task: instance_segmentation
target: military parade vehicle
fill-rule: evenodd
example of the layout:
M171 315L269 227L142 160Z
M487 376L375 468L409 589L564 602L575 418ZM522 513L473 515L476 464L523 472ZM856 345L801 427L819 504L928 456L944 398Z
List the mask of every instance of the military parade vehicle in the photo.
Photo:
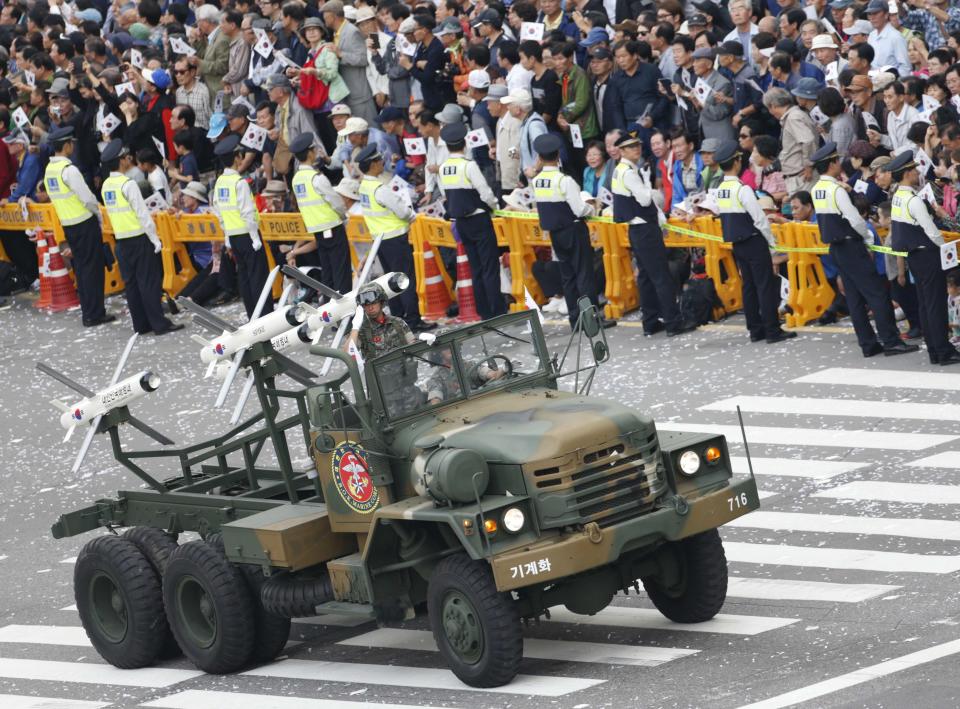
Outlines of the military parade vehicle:
M260 411L220 436L190 445L130 450L121 443L121 424L129 423L167 445L170 441L130 414L132 395L159 387L159 377L147 371L106 391L93 426L110 437L115 458L144 483L61 515L51 529L55 539L106 529L82 548L75 565L75 598L84 629L102 658L120 668L143 667L182 653L206 673L227 673L277 658L288 640L291 618L346 613L385 624L426 616L445 664L468 686L493 687L511 682L523 658L523 621L547 616L554 605L584 616L601 612L619 592L642 588L662 615L681 624L710 620L726 601L727 567L718 527L759 507L754 475L733 477L726 440L720 435L658 432L652 418L626 405L588 394L593 375L610 354L596 311L586 303L563 357L551 356L536 311L513 313L446 331L430 342L416 342L362 364L339 348L307 344L312 355L335 361L332 375L311 379L263 338L238 354L253 380ZM47 367L41 367L86 396L87 405L98 396ZM163 479L148 468L163 463L176 464L179 473ZM292 448L303 445L312 462L297 468ZM83 405L63 411L73 425L84 420ZM199 533L201 538L177 543L184 532ZM304 386L284 387L283 373Z

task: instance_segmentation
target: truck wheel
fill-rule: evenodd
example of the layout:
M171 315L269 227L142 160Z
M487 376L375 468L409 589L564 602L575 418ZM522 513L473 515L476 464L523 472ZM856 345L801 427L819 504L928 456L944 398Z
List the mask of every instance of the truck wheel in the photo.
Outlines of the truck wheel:
M475 687L496 687L509 683L517 674L523 653L523 641L520 620L510 594L498 591L488 564L472 560L466 554L457 554L440 561L429 580L427 599L430 625L439 650L453 673L466 684Z
M241 573L214 547L201 540L195 540L180 546L170 557L163 580L163 599L170 626L178 643L188 658L200 669L212 674L223 674L235 671L246 665L253 652L255 638L254 609L251 596Z
M679 582L671 586L665 586L654 578L643 578L643 585L651 601L664 616L677 623L697 623L709 620L719 612L725 601L728 581L727 564L720 536L716 528L666 545L674 553Z
M144 526L131 528L125 531L122 537L133 542L146 557L157 574L161 580L170 556L178 547L176 534L170 534L158 528ZM164 660L172 659L180 656L182 652L168 625L159 659Z
M143 668L154 664L161 652L168 627L164 614L160 579L147 558L132 541L115 536L102 536L87 543L79 555L74 570L75 599L82 624L93 646L106 661L121 669Z
M243 566L242 571L252 596L255 610L255 628L256 640L255 647L251 661L258 664L272 661L282 652L289 638L291 629L291 622L290 617L284 617L270 612L265 609L261 600L261 589L268 580L259 569L251 566Z
M316 606L334 599L330 578L325 575L318 578L297 575L279 574L264 580L260 590L260 600L266 611L275 615L291 618L316 616Z

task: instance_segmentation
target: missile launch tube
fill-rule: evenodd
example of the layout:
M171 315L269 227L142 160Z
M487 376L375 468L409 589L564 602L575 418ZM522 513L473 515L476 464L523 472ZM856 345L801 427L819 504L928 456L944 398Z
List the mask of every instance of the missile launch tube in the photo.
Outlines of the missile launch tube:
M204 364L223 360L244 349L258 342L269 340L301 324L303 319L303 309L297 304L281 308L247 323L231 333L225 333L211 341L210 345L204 347L201 351L201 359Z
M356 298L358 289L354 289L337 300L329 302L319 308L317 313L312 315L308 319L308 326L312 332L325 325L338 323L345 318L355 315L357 305ZM381 286L389 299L397 296L404 292L410 285L410 278L402 272L390 272L370 281Z
M98 416L105 414L111 410L125 406L148 393L155 391L161 383L161 377L148 371L142 371L90 396L68 406L69 410L61 415L60 422L64 429L69 429L74 426L91 422Z

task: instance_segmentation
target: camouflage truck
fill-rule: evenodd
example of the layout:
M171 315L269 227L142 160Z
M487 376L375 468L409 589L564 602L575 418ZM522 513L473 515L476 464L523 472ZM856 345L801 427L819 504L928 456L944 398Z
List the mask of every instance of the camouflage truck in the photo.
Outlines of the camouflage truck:
M88 541L75 563L75 595L82 623L96 650L116 667L141 667L181 651L202 670L220 674L276 658L287 641L292 617L346 613L388 624L426 613L441 656L459 679L474 687L502 686L516 676L523 654L522 624L560 605L577 614L597 614L619 593L642 585L652 604L673 622L698 623L714 617L725 601L728 569L717 527L760 506L753 475L733 477L725 438L717 435L657 432L653 419L630 407L588 394L589 379L609 353L594 310L586 308L577 334L589 355L568 372L549 353L537 314L522 311L456 329L365 362L364 372L342 351L313 346L312 353L337 360L343 371L316 385L289 392L276 384L284 363L262 342L243 356L254 377L262 411L218 438L181 448L133 452L121 446L118 429L130 416L126 407L107 413L100 427L112 438L115 457L147 484L61 516L51 530L57 539L105 527L113 533ZM180 475L161 481L143 469L141 462L170 456L180 464ZM306 445L313 464L293 469L288 434ZM557 380L576 372L574 391L561 391ZM178 533L199 532L203 539L177 544ZM270 442L277 465L269 468L262 451Z

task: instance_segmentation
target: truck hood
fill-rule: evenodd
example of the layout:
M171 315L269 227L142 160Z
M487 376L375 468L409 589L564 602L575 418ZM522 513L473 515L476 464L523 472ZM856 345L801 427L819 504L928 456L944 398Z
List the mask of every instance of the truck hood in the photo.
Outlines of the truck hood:
M414 444L423 437L432 434L443 435L445 447L469 448L481 453L491 462L522 464L555 458L583 448L593 447L639 429L653 431L653 420L618 403L594 396L581 396L544 388L510 392L502 392L465 401L444 410L433 417L422 419L398 431L394 445L412 458L420 451Z

